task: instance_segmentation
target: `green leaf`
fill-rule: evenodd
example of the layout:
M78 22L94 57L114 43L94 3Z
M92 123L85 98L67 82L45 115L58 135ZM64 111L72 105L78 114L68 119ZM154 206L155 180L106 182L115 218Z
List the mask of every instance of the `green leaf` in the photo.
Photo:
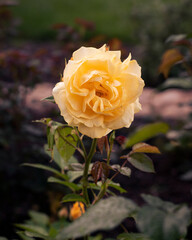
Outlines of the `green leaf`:
M40 101L48 101L54 103L55 103L54 97L53 96L49 96L49 97L44 98Z
M73 163L69 165L69 169L73 171L80 171L84 170L84 168L83 164L81 164L77 162L78 163Z
M59 152L61 156L64 160L66 162L68 162L71 157L74 153L76 149L74 147L67 143L67 141L74 145L75 147L77 144L78 138L75 133L74 135L72 132L74 130L70 127L59 127L61 128L57 128L57 130L55 133L55 141L57 149Z
M155 172L152 160L149 157L142 153L134 153L132 154L128 157L128 161L136 168L142 171L146 172L153 173Z
M184 181L191 181L192 179L192 170L190 170L188 171L182 175L181 175L180 179Z
M185 89L189 90L187 89L192 89L192 80L189 76L187 79L187 77L185 78L168 78L163 84L158 87L158 90L162 91L167 89L170 88L180 88Z
M53 120L50 118L43 118L39 120L35 120L32 122L42 123L46 125L48 125L50 122L51 121Z
M113 143L115 139L115 130L113 131L112 132L109 137L109 141L110 145L113 144Z
M86 205L86 202L84 198L78 194L68 194L64 196L62 200L63 203L68 202L76 202L76 201L85 203Z
M4 237L0 237L0 240L8 240L8 239Z
M143 234L137 233L123 233L119 235L118 234L117 239L122 240L150 240L148 237Z
M97 181L97 185L94 183L89 183L88 188L95 189L93 190L98 190L99 191L101 187L102 183L100 180L98 183Z
M145 233L153 239L158 240L171 240L182 239L186 236L187 228L190 223L191 215L190 210L187 206L183 205L175 205L171 203L163 201L159 198L148 195L143 195L145 199L151 205L147 205L141 208L138 212L136 219L137 224L141 232Z
M74 183L72 183L67 181L63 181L59 179L53 177L49 177L48 180L48 182L55 183L56 183L67 186L68 187L73 191L77 191L81 189L82 187Z
M66 180L68 180L68 176L65 174L60 173L60 172L53 168L45 166L46 165L38 164L32 164L26 163L21 165L26 166L27 166L41 169L49 171Z
M120 192L120 193L124 193L126 190L119 186L121 185L112 181L111 180L109 184L108 182L108 186L114 188ZM100 180L99 182L98 180L97 185L94 183L89 183L88 188L90 188L94 190L100 191L103 184ZM116 195L110 190L109 189L108 187L106 191L108 191L106 192L112 195Z
M185 34L177 34L175 35L171 35L166 39L166 43L170 42L174 42L182 40L186 38L188 36Z
M53 158L54 162L58 165L61 170L64 170L69 168L69 164L70 165L77 162L77 159L73 156L71 156L69 160L67 162L62 158L57 149L55 145L54 145L53 149L53 153L52 155L51 151L48 150L48 145L45 144L44 149L45 152L52 158Z
M30 212L29 210L29 215L34 223L38 225L42 225L44 226L48 225L49 221L49 218L46 214L37 212L32 210Z
M123 188L121 187L119 183L113 183L115 182L108 184L108 186L117 190L121 193L126 193L127 191Z
M128 138L123 146L123 148L127 148L132 146L137 143L145 141L157 135L162 133L165 134L169 129L169 125L163 122L158 122L160 123L154 123L146 125L143 127L139 128L129 137Z
M104 237L100 234L99 234L95 236L88 236L88 240L102 240L103 238ZM106 238L105 240L107 240Z
M17 233L17 236L18 234L20 238L24 240L34 240L34 238L27 236L26 235L24 232L19 231L15 232ZM0 240L4 240L2 239L0 238Z
M69 178L69 181L72 182L78 178L82 176L83 176L83 171L68 171L67 174Z
M24 230L31 233L31 237L38 237L47 239L48 235L48 233L45 228L39 226L24 224L15 224L15 226Z
M111 229L115 227L123 221L127 217L132 215L132 214L136 209L136 205L130 200L126 199L122 197L110 197L110 198L99 201L98 203L93 206L90 207L82 216L60 232L56 238L56 240L62 240L66 238L76 238L84 236L89 234L98 230L107 230Z
M69 224L69 222L65 219L60 219L59 221L53 222L50 226L49 233L49 237L54 240L56 236L63 228L68 226Z
M49 127L47 127L47 135L48 149L52 151L53 150L54 142L54 132L50 130L52 129Z
M159 149L155 146L152 146L148 144L144 143L139 143L135 144L132 148L132 152L137 153L135 152L147 153L151 153L160 154L160 153Z
M127 167L121 167L120 165L116 164L111 166L113 169L116 169L123 175L130 177L131 173L131 169Z
M161 200L160 198L152 196L152 195L145 194L141 194L142 198L146 201L145 202L152 206L156 208L160 208L165 210L166 211L174 211L175 207L176 209L177 207L178 206L170 202Z

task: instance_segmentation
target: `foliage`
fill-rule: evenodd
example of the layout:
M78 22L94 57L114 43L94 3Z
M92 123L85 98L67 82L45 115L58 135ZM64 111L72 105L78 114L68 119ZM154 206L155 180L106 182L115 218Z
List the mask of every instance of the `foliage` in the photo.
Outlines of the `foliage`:
M145 141L151 138L156 136L156 135L164 133L164 134L168 131L169 127L167 123L161 122L155 122L157 123L152 123L139 128L127 138L123 146L123 148L125 148L133 146L133 145L142 141Z
M80 2L68 0L64 2L60 0L55 0L55 2L42 0L40 6L37 0L30 2L22 0L19 6L14 8L14 13L20 17L22 22L20 28L23 34L31 39L35 37L40 38L50 36L51 25L59 23L64 23L72 27L78 28L78 19L82 19L85 21L92 21L95 25L95 32L100 35L107 35L107 37L118 37L122 39L130 40L138 42L138 38L142 40L152 40L162 35L166 37L173 32L172 28L174 27L174 31L181 32L185 32L189 26L188 19L190 19L190 2L176 0L156 1L147 0L143 6L143 1L139 0L133 1L122 1L120 2L107 0L104 2L100 0L93 0L89 3L85 0ZM168 30L163 24L168 17ZM108 24L107 22L111 22L113 24ZM114 11L114 9L118 9L118 11ZM177 22L177 26L173 23ZM101 7L104 11L101 12Z
M188 34L190 33L189 21L192 4L190 0L180 1L167 1L155 0L157 1L152 1L148 4L143 5L142 3L138 4L136 3L131 15L134 20L135 28L135 36L144 47L143 51L145 56L142 63L143 69L144 79L149 79L147 83L151 86L157 86L162 81L156 77L158 68L159 62L160 57L165 48L164 43L168 36L175 34L179 34L185 32Z
M179 239L185 237L187 232L187 228L190 223L191 219L191 215L190 211L188 207L184 205L175 205L172 203L163 201L159 198L148 195L143 195L144 200L149 204L140 209L136 218L137 223L140 230L153 239L158 240L170 240Z
M148 203L142 207L140 207L130 200L122 197L111 197L101 201L88 209L80 218L69 224L65 219L61 220L61 219L54 223L50 223L47 216L45 214L34 212L30 212L31 219L25 225L17 224L18 227L24 230L24 232L20 231L17 233L25 240L23 233L31 237L37 237L49 240L54 239L61 240L71 238L76 238L81 237L99 230L108 230L113 228L122 222L126 217L133 217L138 225L141 233L124 233L119 235L116 239L129 240L135 239L142 240L176 240L185 237L189 223L190 225L191 217L189 208L185 205L176 205L169 202L163 201L157 197L142 194L142 198Z
M69 204L73 202L80 202L86 205L86 211L81 217L71 223L70 214L64 216L64 217L51 223L48 216L34 211L29 212L31 219L24 224L17 224L18 232L19 236L25 240L27 236L33 239L36 237L47 240L55 239L60 240L65 239L82 237L103 230L107 231L114 228L127 218L134 218L140 233L127 233L121 234L116 238L121 239L164 240L175 240L186 236L188 226L191 220L191 216L189 208L185 205L174 205L174 204L149 195L141 195L147 204L141 207L127 198L116 196L113 190L117 190L120 192L124 192L123 188L112 181L119 173L129 177L132 171L125 165L128 161L135 167L144 172L154 172L154 168L153 163L146 153L160 154L159 148L145 143L137 143L133 145L131 150L120 158L125 160L122 166L110 164L110 155L116 138L113 131L109 138L105 137L99 140L97 146L94 139L89 153L85 149L83 141L83 135L81 136L77 129L57 122L49 118L45 118L38 121L46 125L47 129L48 150L50 156L60 169L60 171L53 168L38 164L24 164L30 166L50 171L54 174L47 181L59 184L69 188L70 193L64 195L61 201L60 208L65 207L65 204ZM96 145L102 157L106 152L107 158L100 161L96 161L92 164L86 165L90 158L96 150ZM70 161L74 151L81 156L86 159L83 165L76 160ZM162 128L167 131L167 125L161 124ZM106 194L111 196L106 199L102 199ZM160 132L154 132L155 135ZM89 195L87 189L90 189ZM139 134L136 131L135 135ZM151 135L146 138L154 136Z
M12 7L16 5L17 5L17 1L12 0L14 1L1 1L0 4L0 37L0 41L9 39L9 38L14 36L18 33L17 32L16 28L19 22L18 23L18 19L15 19L11 10L11 6Z
M160 90L165 90L169 88L176 88L191 89L192 87L192 41L191 34L185 35L186 34L181 34L179 35L174 35L170 36L167 40L167 43L171 44L172 48L167 50L163 55L161 64L159 67L159 72L163 74L166 79L166 81L160 86L159 87Z

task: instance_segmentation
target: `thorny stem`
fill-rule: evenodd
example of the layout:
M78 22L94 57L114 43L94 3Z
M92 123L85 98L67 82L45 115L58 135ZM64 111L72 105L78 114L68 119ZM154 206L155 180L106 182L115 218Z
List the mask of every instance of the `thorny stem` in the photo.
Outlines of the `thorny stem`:
M120 172L121 171L117 171L111 178L110 181L112 181ZM125 166L125 165L128 160L126 159L122 165L121 168Z
M93 204L97 203L100 199L102 199L106 192L107 188L107 181L102 184L101 189L99 193L95 199L93 203Z
M109 181L106 181L102 184L101 189L99 193L95 199L93 203L94 204L98 202L99 200L103 198L106 193L108 186ZM108 166L110 162L110 158L113 146L113 141L110 145L110 147L108 151L107 152L107 164Z
M94 204L98 202L99 200L103 198L103 197L106 193L108 185L113 178L115 178L119 173L119 171L115 173L111 178L111 179L110 179L103 183L103 184L99 193L94 202ZM127 161L127 158L126 160L122 165L121 167L124 167Z
M91 204L90 203L88 194L87 190L88 186L88 172L90 163L95 152L97 143L97 139L95 139L97 138L93 139L90 151L88 155L85 159L85 163L83 177L82 181L83 183L82 185L83 189L83 196L86 201L87 205Z
M88 240L88 236L86 236L88 235L84 236L84 240Z
M77 128L75 127L77 137L78 137L80 144L84 154L84 157L87 158L87 153L84 145L81 137L79 134L79 132Z
M103 197L106 193L108 185L110 182L111 180L112 182L113 178L115 178L120 172L119 171L115 173L111 178L112 179L110 179L105 182L104 183L102 186L102 187L99 193L94 202L94 204L98 202L99 200L103 198ZM124 167L127 161L127 158L126 160L122 165L121 167Z
M119 225L121 226L125 233L128 233L128 231L123 224Z
M110 148L107 154L107 164L108 166L110 162L110 158L113 146L113 143L111 143L110 146Z

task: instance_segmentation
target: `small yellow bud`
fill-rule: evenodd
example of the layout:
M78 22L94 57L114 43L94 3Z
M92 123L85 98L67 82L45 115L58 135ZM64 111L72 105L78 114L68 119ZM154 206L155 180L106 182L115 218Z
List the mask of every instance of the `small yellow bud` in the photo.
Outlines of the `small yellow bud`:
M70 216L72 220L74 220L80 217L85 211L84 204L81 202L75 202L72 207L70 211Z

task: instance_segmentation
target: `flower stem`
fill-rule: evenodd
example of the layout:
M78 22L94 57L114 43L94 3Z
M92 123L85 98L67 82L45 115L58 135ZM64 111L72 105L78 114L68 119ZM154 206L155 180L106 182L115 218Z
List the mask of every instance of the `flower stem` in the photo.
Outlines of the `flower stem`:
M93 139L90 151L88 155L85 159L85 163L83 177L82 182L83 182L82 186L83 184L83 196L86 201L87 205L91 204L90 203L88 194L87 190L88 184L88 174L89 166L91 162L93 156L95 152L97 143L97 139Z
M97 197L96 197L94 202L92 203L95 204L96 203L103 198L106 193L108 185L107 186L107 181L103 183L101 187L101 189Z
M84 158L87 158L87 153L84 145L81 137L79 134L79 132L77 128L75 127L77 137L78 137L80 144L84 154ZM82 136L83 138L83 135Z

